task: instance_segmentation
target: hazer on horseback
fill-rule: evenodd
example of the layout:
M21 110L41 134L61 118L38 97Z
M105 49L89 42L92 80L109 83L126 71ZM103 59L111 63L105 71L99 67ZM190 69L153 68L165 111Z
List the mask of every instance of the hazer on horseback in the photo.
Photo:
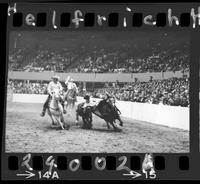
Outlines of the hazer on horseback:
M52 96L55 91L56 90L60 92L58 93L62 93L63 89L63 88L60 82L59 81L60 77L56 75L52 77L51 76L52 80L48 85L48 86L47 90L49 95L48 96L48 97L43 106L43 109L41 115L42 117L45 116L46 110L49 106L49 103L52 98ZM64 101L61 97L61 95L59 99L59 100L63 108L63 113L65 114L66 112L64 108Z
M72 79L69 75L65 82L65 84L67 87L67 91L64 95L64 100L67 101L67 108L70 108L71 110L74 109L75 105L75 103L77 100L78 89L75 82L74 83L74 79Z

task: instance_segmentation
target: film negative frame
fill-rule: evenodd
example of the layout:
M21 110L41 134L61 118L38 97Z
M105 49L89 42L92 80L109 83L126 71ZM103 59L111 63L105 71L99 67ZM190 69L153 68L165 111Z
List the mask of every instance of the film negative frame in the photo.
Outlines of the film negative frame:
M61 3L16 3L17 12L24 14L22 16L32 13L36 15L39 13L47 13L47 25L39 27L26 24L24 18L22 19L21 26L12 26L15 7L14 3L4 5L1 17L1 22L7 20L7 31L1 30L3 34L7 33L6 37L8 42L9 32L12 30L60 30L64 31L73 30L77 31L84 30L113 30L117 27L109 27L108 24L101 26L97 25L97 19L95 25L86 27L80 22L79 26L74 25L69 28L61 27L56 23L57 28L54 27L54 22L52 16L55 12L51 10L56 10L56 13L66 12L72 14L77 10L81 10L84 14L88 12L94 13L95 15L100 14L108 16L109 13L115 12L119 13L119 24L116 29L121 30L143 29L147 30L162 29L167 29L180 31L185 30L189 30L191 35L190 62L190 136L190 153L153 153L153 161L156 174L149 174L145 175L142 171L142 163L144 159L145 153L61 153L57 154L53 153L5 153L5 120L6 98L6 87L2 94L4 98L4 111L2 115L3 121L2 157L1 174L2 180L91 180L200 180L198 168L200 159L199 146L199 93L199 52L198 48L199 38L199 24L194 28L191 23L187 26L187 22L182 21L183 26L179 25L170 27L166 25L164 26L151 26L143 24L138 27L134 27L130 24L130 20L127 20L127 27L124 26L123 19L127 14L126 7L146 15L150 14L155 16L158 13L166 13L170 7L179 16L183 13L187 13L186 18L193 8L197 11L200 5L196 3L182 4L151 4L134 4L128 3L124 4L116 3L107 3L105 9L105 3L94 4L90 3L70 3L65 6ZM8 73L7 74L7 63L2 71L2 79L4 79L4 85L6 86ZM2 56L8 60L8 43L4 49L7 54ZM57 16L57 22L60 22L60 16ZM9 5L11 9L8 12Z

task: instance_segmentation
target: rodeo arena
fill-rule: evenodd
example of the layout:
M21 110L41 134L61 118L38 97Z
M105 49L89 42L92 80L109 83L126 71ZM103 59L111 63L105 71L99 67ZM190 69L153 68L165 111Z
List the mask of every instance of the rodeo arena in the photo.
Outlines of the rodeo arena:
M189 51L189 36L185 33L148 32L140 33L106 32L102 33L94 32L64 32L60 33L46 32L27 32L11 32L10 37L8 63L7 97L6 112L6 152L48 152L77 153L81 152L96 153L109 153L128 152L132 153L143 152L176 153L189 152L189 62L190 58Z

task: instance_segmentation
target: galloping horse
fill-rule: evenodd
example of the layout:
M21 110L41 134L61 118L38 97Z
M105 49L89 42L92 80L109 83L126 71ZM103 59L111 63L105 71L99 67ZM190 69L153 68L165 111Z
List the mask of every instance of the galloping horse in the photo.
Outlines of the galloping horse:
M60 94L58 90L55 90L52 95L52 98L49 104L49 107L47 108L47 112L50 117L52 121L52 125L56 125L56 121L58 125L59 123L61 127L63 129L65 129L64 120L63 112L63 108L60 102L60 98L61 98Z
M64 100L68 102L67 103L66 109L68 109L70 114L74 109L77 96L77 92L76 88L73 88L69 90L64 94Z

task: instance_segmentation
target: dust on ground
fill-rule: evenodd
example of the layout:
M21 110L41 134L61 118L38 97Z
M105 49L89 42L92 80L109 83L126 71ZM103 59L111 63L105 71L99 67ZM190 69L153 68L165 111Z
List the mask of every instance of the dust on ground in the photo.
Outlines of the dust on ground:
M189 131L158 125L140 121L123 118L124 123L123 132L114 132L112 129L108 130L105 122L101 119L94 115L93 116L93 127L91 130L81 129L82 120L80 118L80 122L78 126L75 125L75 116L72 112L71 116L65 115L65 122L71 125L69 130L61 130L56 128L52 128L50 119L46 113L46 117L40 117L40 113L42 108L42 104L17 103L9 102L7 105L6 130L6 152L38 152L42 153L46 152L57 153L75 153L85 152L98 153L113 153L117 152L142 153L150 152L163 153L178 153L189 152Z

